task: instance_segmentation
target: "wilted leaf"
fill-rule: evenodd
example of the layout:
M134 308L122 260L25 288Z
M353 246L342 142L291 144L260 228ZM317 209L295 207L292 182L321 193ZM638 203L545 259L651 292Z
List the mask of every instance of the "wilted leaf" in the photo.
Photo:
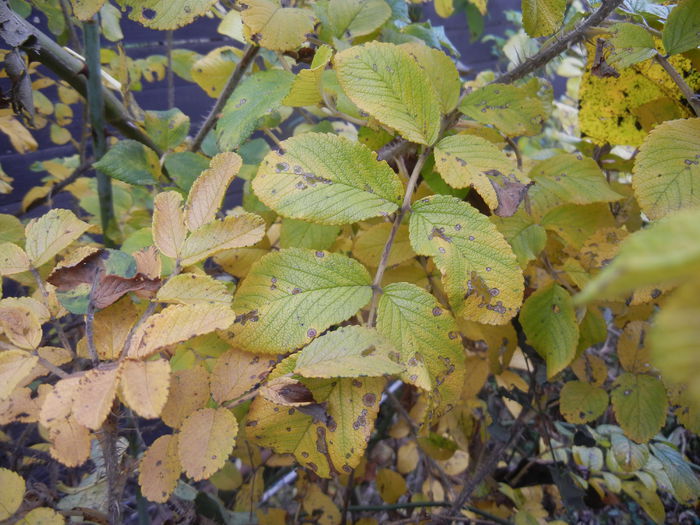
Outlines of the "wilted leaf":
M165 503L175 488L182 469L180 464L177 450L178 440L175 435L169 434L160 437L153 442L144 453L139 464L139 486L144 497L150 501L158 503Z
M625 372L618 377L614 384L611 394L611 399L616 418L627 436L639 443L647 442L660 431L665 421L668 405L665 388L659 379L652 376L639 374L631 374Z
M26 237L25 250L34 267L38 267L49 261L53 257L69 245L86 231L90 225L78 219L71 211L63 209L53 209L37 219L32 219L27 225L25 231Z
M203 408L194 412L184 420L178 435L178 451L181 464L185 473L194 480L197 481L208 478L222 467L233 449L238 428L237 420L230 411L224 408Z
M120 383L126 404L140 416L146 418L155 418L159 416L168 398L170 379L170 364L165 360L160 359L152 361L143 361L125 360L122 366Z

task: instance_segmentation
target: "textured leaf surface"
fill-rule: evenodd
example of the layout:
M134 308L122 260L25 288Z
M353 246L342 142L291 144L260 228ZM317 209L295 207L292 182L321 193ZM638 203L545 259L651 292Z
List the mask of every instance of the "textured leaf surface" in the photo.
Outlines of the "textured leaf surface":
M8 303L9 298L0 302L0 329L11 343L22 349L29 350L35 349L41 344L42 334L41 322L33 310L21 304Z
M393 44L372 42L364 45L350 48L336 55L334 61L339 83L352 102L382 123L396 130L407 140L421 144L431 145L437 140L440 123L440 100L426 73L406 51Z
M419 65L425 69L438 95L443 113L447 113L453 110L457 105L459 98L461 86L461 81L456 67L454 63L445 53L440 50L421 43L407 43L400 46L411 54Z
M146 450L139 464L139 483L142 495L151 502L165 503L175 488L181 472L181 467L177 451L177 437L170 434L159 437Z
M632 181L635 195L643 212L652 220L658 219L675 210L700 206L700 161L700 118L666 121L651 131L642 145L636 159Z
M217 155L212 158L209 169L203 171L195 181L190 190L185 208L184 219L188 229L193 231L214 220L223 200L228 187L242 165L242 159L238 154L231 152L225 152Z
M396 210L402 198L403 187L398 177L386 162L376 161L376 154L364 145L333 134L307 133L283 141L284 154L274 150L265 157L253 182L253 189L262 202L283 216L332 225L350 223L379 215L385 215Z
M0 355L0 400L8 398L14 390L24 379L28 377L38 361L38 357L29 355L27 352L19 350L5 350Z
M168 400L161 413L161 418L165 424L173 428L179 428L186 417L195 411L206 406L209 396L209 376L203 365L196 365L191 368L177 371L172 373Z
M411 243L416 253L432 257L442 274L442 281L455 312L466 319L489 324L503 324L515 315L522 301L524 287L522 273L510 246L492 223L469 204L451 196L438 195L419 200L413 204L409 226Z
M165 111L147 111L144 120L146 132L158 146L161 150L166 151L175 148L181 144L186 138L190 128L190 118L177 108L173 108Z
M193 413L185 419L178 435L178 449L180 461L184 471L188 476L197 481L208 478L222 467L233 449L238 429L238 425L236 419L230 411L224 408L202 408Z
M30 262L28 257L24 250L15 244L8 242L0 243L0 276L11 275L29 270Z
M340 232L340 227L333 225L324 225L298 220L286 218L282 220L279 243L281 248L289 248L294 247L321 250L329 249L333 244Z
M532 217L521 209L519 212L510 217L500 217L492 216L491 219L511 246L520 266L523 268L527 267L528 262L536 258L546 245L547 235L543 227L535 223Z
M152 229L154 242L157 248L165 255L172 258L178 258L181 252L187 233L182 207L182 196L176 191L160 192L154 200L153 224Z
M654 41L651 35L644 27L629 23L619 23L612 26L612 35L610 41L614 49L607 59L608 64L614 67L624 68L653 57L656 52Z
M513 215L527 191L528 178L517 173L515 162L509 158L493 143L481 137L472 135L454 135L443 139L435 146L435 166L446 182L454 188L474 187L496 215L505 216Z
M329 46L323 45L316 50L311 64L308 69L303 69L297 73L288 95L283 99L282 103L286 105L294 107L315 105L320 102L322 98L320 90L321 80L323 72L330 61L333 51Z
M358 326L348 326L326 333L313 341L301 351L296 362L295 373L305 377L325 378L338 377L370 377L397 374L403 371L404 367L392 359L392 355L395 351L394 347L383 338L374 330Z
M448 311L436 301L434 297L422 288L408 283L394 283L384 287L379 301L377 319L377 330L398 349L401 357L400 362L406 366L406 370L401 376L403 380L431 393L435 398L435 404L444 409L456 404L459 399L465 376L465 357L457 324Z
M380 27L390 18L392 11L388 4L383 0L331 0L328 5L328 22L333 35L337 38L346 38L351 39L370 34Z
M269 0L246 0L240 4L244 9L241 14L246 30L247 36L261 46L271 50L284 51L297 48L306 40L306 34L313 32L314 17L310 10L305 9L281 7Z
M671 482L675 498L680 502L687 505L693 505L700 497L700 482L688 462L679 451L665 443L655 443L650 446L655 456L661 463L663 468Z
M102 369L96 368L88 371L81 377L75 392L73 403L73 413L77 422L92 430L99 429L112 407L116 392L121 369L114 365L110 365Z
M255 130L260 120L271 111L275 110L289 92L295 77L292 73L280 70L270 70L256 73L248 77L240 84L229 98L216 125L215 131L219 146L223 150L230 150L237 149Z
M371 279L367 271L360 263L339 254L291 248L266 255L255 264L237 291L233 305L238 315L234 326L235 342L247 351L268 353L280 353L288 351L307 343L333 324L346 320L369 302L371 295Z
M53 257L82 235L90 226L76 217L71 211L63 209L53 209L37 219L32 219L27 225L25 231L26 237L25 250L34 267L38 267L47 262Z
M159 158L156 152L137 141L128 139L122 139L114 146L110 147L105 154L98 162L94 163L94 167L112 178L134 185L155 185L160 177L160 167Z
M574 360L579 336L579 329L577 323L572 299L568 292L558 284L552 283L547 286L538 290L525 301L519 319L529 342L546 361L547 369L547 377L551 378L568 366Z
M269 359L259 355L253 354L232 348L218 358L211 374L211 391L213 399L219 403L238 398L259 383L263 381L276 362L274 359Z
M128 351L128 356L134 358L143 358L151 355L161 348L184 341L196 336L227 328L233 321L235 317L233 312L228 305L210 304L195 304L193 305L171 305L158 314L150 316L135 332Z
M581 381L568 381L561 390L560 405L560 410L565 419L571 423L580 424L586 423L594 420L603 414L608 405L608 394L603 389L589 383Z
M12 516L19 508L23 500L25 489L25 481L20 475L3 467L0 471L0 485L3 489L0 493L0 520L5 520Z
M646 442L656 435L661 429L665 421L668 405L665 388L662 382L654 376L625 373L616 378L611 395L611 399L616 419L627 436L638 443Z
M528 35L532 37L537 37L550 35L559 29L563 21L566 7L566 0L522 0L523 25Z
M251 246L261 240L265 231L265 222L260 216L249 213L243 213L236 216L229 216L221 220L216 219L200 227L189 235L182 246L181 262L184 267L201 261L212 255L224 250Z
M360 232L357 236L352 252L354 257L361 261L365 265L376 268L379 264L383 250L392 228L392 223L380 223L373 226L366 230ZM387 262L387 266L390 267L408 261L416 256L410 244L408 227L404 225L400 225L396 233Z
M133 7L128 17L152 29L165 30L175 29L191 22L197 17L206 13L214 4L216 0L120 0L121 4Z
M147 418L155 418L159 416L168 398L170 379L170 365L164 358L152 361L144 361L126 360L122 366L121 379L121 386L126 404L142 417Z
M159 301L167 303L192 304L204 303L229 305L232 299L232 296L224 282L215 279L207 275L191 273L180 274L170 279L159 289L156 297Z
M669 15L663 30L662 40L666 53L672 55L692 50L700 46L700 1L696 0L681 0L673 9Z
M612 298L646 285L654 284L673 283L686 276L695 275L700 267L700 210L688 210L673 214L643 230L633 233L621 245L617 255L589 284L577 297L577 302L586 302L601 298Z

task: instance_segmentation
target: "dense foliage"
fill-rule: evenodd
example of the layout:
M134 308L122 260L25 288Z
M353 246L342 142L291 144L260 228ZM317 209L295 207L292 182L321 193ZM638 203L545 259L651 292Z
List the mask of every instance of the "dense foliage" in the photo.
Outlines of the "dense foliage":
M398 0L143 0L1 0L0 23L6 77L12 86L0 115L0 127L20 153L37 148L31 130L48 126L53 143L75 143L76 155L39 163L47 177L23 197L22 209L35 217L0 215L0 425L0 518L34 524L79 519L90 522L347 523L590 523L697 522L700 449L700 100L700 2L607 1L522 0L522 30L491 39L503 58L499 72L465 72L443 30L419 19L421 7ZM167 55L133 59L127 53L118 21L124 14L148 28L170 32L203 16L220 17L219 31L232 41L204 56L169 45ZM199 129L180 110L142 111L133 95L145 83L174 76L196 83L215 103ZM485 0L434 0L438 16L466 16L477 35L489 8ZM245 181L242 206L223 205L234 176ZM32 6L47 15L52 38L29 23ZM87 115L79 137L68 128L75 115ZM71 210L51 205L58 194L70 194ZM551 80L565 77L566 92L555 97ZM10 191L14 174L0 172L0 189Z

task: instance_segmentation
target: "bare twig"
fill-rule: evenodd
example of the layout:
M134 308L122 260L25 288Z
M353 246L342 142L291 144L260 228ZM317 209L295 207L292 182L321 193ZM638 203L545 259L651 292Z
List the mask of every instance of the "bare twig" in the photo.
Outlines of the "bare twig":
M76 354L69 341L62 325L52 312L49 303L49 294L43 281L38 271L32 267L30 271L34 277L43 300L43 302L49 312L51 321L57 333L62 346L74 357Z
M696 116L700 117L700 95L696 94L683 78L664 56L657 52L654 58L664 69L678 87L692 108Z
M168 109L172 109L175 105L174 71L173 68L172 54L173 48L173 30L168 30L166 33L166 48L167 68L166 72L167 92L167 101Z
M253 61L259 51L260 47L248 44L246 47L244 53L220 94L201 128L197 133L190 147L190 151L198 151L207 135L217 122L220 113L223 109L227 101L239 84L249 66Z
M405 215L410 208L412 197L423 166L432 150L430 147L425 149L418 159L413 169L407 185L402 205L396 214L389 236L385 244L379 264L372 284L373 294L367 323L369 327L375 324L376 311L379 295L381 291L381 284L393 243L400 225Z
M42 357L35 353L34 353L38 358L38 363L45 368L57 376L61 378L68 377L69 374L63 370L46 359Z
M94 317L96 309L94 303L94 294L101 275L101 271L96 271L93 280L91 290L89 294L87 312L85 318L85 326L88 351L94 367L99 363L99 357L94 342Z

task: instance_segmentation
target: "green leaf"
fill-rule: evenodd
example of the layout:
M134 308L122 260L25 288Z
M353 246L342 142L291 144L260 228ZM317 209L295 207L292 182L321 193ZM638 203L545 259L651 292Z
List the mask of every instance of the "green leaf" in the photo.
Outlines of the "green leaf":
M537 37L550 35L556 31L561 27L563 21L566 8L566 0L522 0L521 9L523 16L523 25L525 30L530 37Z
M445 53L438 49L430 47L421 43L407 43L400 46L410 54L427 73L439 97L443 114L453 110L457 105L459 99L461 84L459 73L452 59L448 57Z
M293 247L320 250L327 250L332 246L341 230L338 226L323 225L292 219L282 219L279 242L281 248L289 248Z
M608 406L608 394L601 388L587 382L579 381L568 381L561 390L560 399L560 410L565 419L570 423L581 424L593 421L602 415Z
M200 154L187 151L166 154L164 158L164 165L169 175L180 189L188 193L190 188L201 172L209 167L210 159Z
M100 23L103 34L108 41L116 42L123 40L124 36L120 26L121 13L120 10L111 4L107 3L100 8Z
M576 299L579 304L602 298L614 298L644 286L654 284L674 283L685 277L696 274L700 268L700 210L694 209L675 213L653 224L647 228L633 233L623 241L616 256L588 285Z
M134 185L155 185L160 177L160 167L159 158L155 151L134 140L124 139L108 149L106 153L98 162L94 163L94 167L112 178Z
M619 200L624 197L612 190L608 184L603 173L593 159L579 155L565 153L554 156L538 163L531 169L529 175L540 189L558 198L562 204L569 203L584 205L599 202L611 202Z
M336 55L334 62L338 80L344 91L353 103L383 124L396 130L407 140L421 144L431 145L437 140L440 126L440 101L426 71L401 47L387 43L373 42L350 48Z
M333 51L329 46L323 45L316 50L310 68L299 71L295 78L288 95L283 99L282 103L289 106L308 106L318 104L322 99L320 88L322 75L332 56Z
M328 22L334 37L352 39L372 33L384 24L390 18L392 11L388 4L383 0L330 0L328 7Z
M697 476L691 468L689 463L678 450L664 443L656 443L650 445L652 452L660 462L672 485L674 497L682 504L687 505L694 505L700 497L700 482Z
M665 422L668 405L666 391L662 382L653 376L623 372L614 383L611 398L616 419L626 435L631 439L639 443L647 442L659 432Z
M700 167L700 118L667 121L653 129L646 138L637 155L632 182L635 195L643 212L652 220L659 219L672 211L684 208L700 206Z
M525 268L529 261L536 259L545 246L547 239L547 235L545 229L541 226L535 223L531 216L521 209L511 217L505 217L491 216L492 221L511 246L522 269Z
M608 204L602 203L595 203L586 205L565 204L548 211L540 221L540 225L546 229L557 233L565 243L577 249L582 248L585 242L597 231L604 228L615 228L615 222Z
M648 59L654 56L656 52L654 41L652 36L644 27L630 23L618 23L611 28L612 34L609 42L613 45L614 50L610 54L607 59L607 63L616 68L625 68Z
M456 188L474 187L490 208L497 216L512 216L527 191L528 178L517 173L516 163L491 142L481 137L473 135L454 135L443 139L435 147L435 165L437 170L449 185Z
M499 84L490 84L465 95L459 107L460 111L474 120L483 124L495 126L500 132L508 136L528 135L534 135L540 132L546 113L542 100L528 87Z
M165 111L147 111L144 122L147 134L151 137L158 147L163 150L168 150L173 149L182 143L187 136L190 128L190 122L189 117L176 108Z
M320 336L303 349L299 354L294 372L304 377L314 378L349 377L373 377L400 373L406 369L391 358L396 355L395 348L373 330L358 326L346 326Z
M151 29L166 30L176 29L192 22L195 18L204 14L214 5L216 0L119 0L120 5L133 7L128 17Z
M272 151L265 157L253 182L253 189L262 202L283 216L332 225L351 223L379 215L387 215L397 209L402 197L403 187L398 177L385 161L377 162L375 153L363 145L332 134L304 133L282 142L284 152Z
M401 376L403 381L421 388L431 395L436 405L443 410L447 410L458 403L465 378L465 356L456 322L450 313L427 291L415 285L407 283L394 283L384 287L378 304L377 331L392 342L400 354L400 362L406 366L406 370Z
M238 86L225 105L215 130L219 146L223 150L232 150L238 148L253 132L256 128L260 119L278 107L289 91L294 81L294 75L288 72L280 70L271 70L255 73L247 78Z
M700 0L682 0L673 8L667 20L663 30L662 41L665 51L670 55L681 53L692 50L700 46Z
M298 48L306 39L306 35L313 32L314 24L314 17L312 12L307 9L282 7L277 3L267 0L246 0L240 4L243 9L241 13L248 41L252 41L265 48L277 51L284 51Z
M492 223L472 206L452 196L436 195L419 200L413 204L409 226L411 243L416 253L432 257L441 272L443 285L456 314L470 320L488 324L504 324L516 314L521 304L524 290L523 276L511 247Z
M233 328L236 342L242 349L260 353L281 353L293 350L307 343L332 325L346 320L368 303L371 297L371 279L366 269L359 263L343 255L293 248L267 254L253 265L248 275L238 288L233 306L238 316Z
M562 287L555 283L551 283L547 286L539 289L528 298L523 305L519 319L528 341L545 360L547 367L547 376L549 380L569 365L575 357L579 335L579 329L576 318L573 302L568 292Z
M645 485L638 481L626 481L622 483L622 490L639 505L652 519L656 524L663 524L666 520L666 514L664 504L654 490L649 489Z

